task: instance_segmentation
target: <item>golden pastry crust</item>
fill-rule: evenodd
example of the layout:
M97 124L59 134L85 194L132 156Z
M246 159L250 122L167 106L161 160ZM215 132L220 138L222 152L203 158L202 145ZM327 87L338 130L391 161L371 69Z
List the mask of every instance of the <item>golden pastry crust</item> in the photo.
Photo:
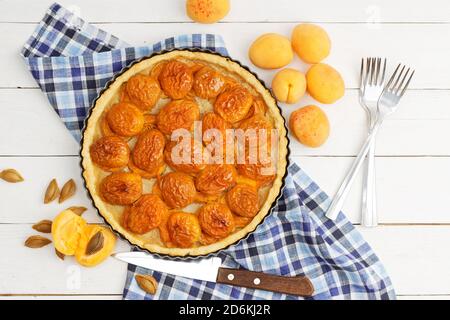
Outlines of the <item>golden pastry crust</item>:
M115 172L104 178L100 184L99 191L103 199L107 202L111 204L120 205L129 205L139 199L142 194L142 179L140 175L134 173L122 172Z
M283 120L273 98L268 90L262 86L258 79L238 64L228 59L212 54L199 52L181 51L173 51L145 59L134 65L115 79L96 101L88 120L83 136L82 156L83 176L96 207L111 227L122 235L133 244L152 252L176 257L183 256L197 256L215 252L228 246L245 237L249 232L253 231L268 213L270 208L280 191L282 180L286 170L287 139ZM199 241L189 248L183 248L171 241L168 232L164 233L164 223L170 215L167 210L163 210L166 214L161 215L161 222L158 226L159 231L155 228L141 235L131 231L122 225L124 206L107 204L96 189L104 175L104 170L94 163L89 151L91 145L102 136L101 122L106 110L119 100L121 89L131 77L137 74L150 74L155 78L159 78L165 65L174 59L187 65L190 71L195 73L200 70L199 66L210 66L224 76L226 89L239 84L249 90L254 98L263 100L267 107L264 114L271 120L275 129L279 130L279 151L276 164L276 173L272 182L263 188L264 199L260 199L260 209L255 217L249 218L233 215L234 228L228 235L222 238L209 235L203 231ZM214 98L213 98L201 100L200 109L202 113L212 111ZM154 117L148 121L145 131L154 129L155 124L156 112L152 111ZM135 149L136 137L128 141L130 149ZM251 117L254 113L253 103L245 118ZM186 95L194 100L195 91L191 89ZM163 173L165 160L163 160L159 175ZM166 101L165 92L161 96L160 101ZM158 102L156 107L151 110L157 110L162 103ZM168 166L166 170L178 170ZM191 205L195 208L199 205L195 203ZM224 203L219 198L217 202ZM167 246L166 241L172 242ZM123 138L117 137L126 143ZM144 180L149 179L142 175ZM196 176L199 172L191 174Z

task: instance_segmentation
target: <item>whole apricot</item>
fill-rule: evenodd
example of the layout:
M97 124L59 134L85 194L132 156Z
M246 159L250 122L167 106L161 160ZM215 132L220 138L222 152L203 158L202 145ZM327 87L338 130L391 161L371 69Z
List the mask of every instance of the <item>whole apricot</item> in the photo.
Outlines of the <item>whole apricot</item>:
M249 49L249 57L253 64L254 64L258 67L265 69L275 69L283 67L290 63L293 58L293 51L289 39L281 35L273 33L268 33L260 36L253 42Z
M187 15L193 20L199 23L203 23L208 24L214 23L224 18L228 13L230 9L230 5L229 0L186 0L186 7Z
M272 84L272 89L278 101L285 103L292 104L297 102L304 94L306 90L306 79L304 74L299 71L290 68L286 68L278 72L273 79Z
M311 64L318 63L329 55L331 47L331 42L325 30L319 26L312 24L299 24L294 29L291 36L292 46L297 55L304 61Z
M325 113L318 107L314 105L308 105L293 112L290 117L289 122L290 129L292 130L294 136L303 144L310 147L318 147L326 141L329 135L330 128L328 119Z
M345 85L343 80L339 72L332 67L326 64L320 63L319 64L313 65L308 71L306 75L307 85L307 89L309 93L313 98L322 103L329 104L333 103L339 99L344 95L345 89Z

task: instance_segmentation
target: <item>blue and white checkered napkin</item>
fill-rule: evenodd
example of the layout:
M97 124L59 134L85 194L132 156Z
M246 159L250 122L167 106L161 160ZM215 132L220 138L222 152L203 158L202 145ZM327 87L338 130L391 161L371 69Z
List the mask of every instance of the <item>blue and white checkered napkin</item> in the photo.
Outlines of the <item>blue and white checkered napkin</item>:
M334 223L323 216L330 202L328 196L295 164L291 164L282 197L267 219L245 240L219 254L226 266L287 276L306 275L310 278L315 288L314 299L394 299L395 295L391 282L379 260L370 247L342 213ZM178 47L201 47L227 54L221 36L204 34L183 35L167 39L151 46L132 47L115 37L87 23L59 5L55 4L48 9L47 13L23 48L22 53L34 77L56 111L76 139L80 140L80 130L91 103L108 80L117 72L134 60L160 50ZM264 291L223 285L178 277L129 265L127 279L123 295L125 299L294 299L298 297ZM137 285L134 279L135 273L152 273L160 284L156 295L146 295Z

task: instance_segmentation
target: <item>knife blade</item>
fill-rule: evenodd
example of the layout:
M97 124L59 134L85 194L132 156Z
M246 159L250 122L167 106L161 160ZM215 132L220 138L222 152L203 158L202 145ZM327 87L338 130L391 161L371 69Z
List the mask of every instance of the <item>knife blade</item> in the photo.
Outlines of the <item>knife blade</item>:
M222 260L218 257L214 257L188 261L175 261L156 258L144 252L126 252L116 253L112 255L116 259L148 269L183 277L218 283L282 293L307 297L314 293L314 288L309 278L302 276L281 276L241 269L234 269L222 267Z

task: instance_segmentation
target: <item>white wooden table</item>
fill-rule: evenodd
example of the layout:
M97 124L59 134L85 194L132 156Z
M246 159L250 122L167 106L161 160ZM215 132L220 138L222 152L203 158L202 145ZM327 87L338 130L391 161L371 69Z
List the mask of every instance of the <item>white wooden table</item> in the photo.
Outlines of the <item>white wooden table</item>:
M380 256L392 278L399 298L450 298L450 206L447 201L450 193L450 56L450 3L446 0L415 1L407 0L396 1L350 0L345 1L233 0L231 12L221 24L201 25L190 22L184 11L184 0L149 1L145 0L126 2L119 0L60 0L61 4L74 10L87 20L133 44L151 44L165 37L188 32L206 32L222 34L231 55L249 66L247 47L261 33L276 32L289 36L293 26L299 22L316 22L324 26L329 33L333 43L332 53L326 61L342 72L347 88L345 97L334 105L323 106L331 121L332 131L328 143L319 149L308 149L292 142L292 160L301 165L329 195L334 193L358 150L366 132L365 114L356 101L360 58L369 55L387 56L391 67L401 61L416 67L416 75L399 110L382 128L377 144L377 174L380 226L374 229L358 228ZM53 0L1 0L0 8L0 168L14 167L22 173L27 181L14 185L0 182L0 298L93 298L120 299L127 267L112 259L93 269L79 268L71 258L63 262L55 257L51 246L35 250L24 248L23 242L33 231L30 225L42 219L51 219L62 209L71 205L83 205L89 208L86 218L91 222L100 222L81 187L78 146L60 121L30 75L19 54L21 48ZM75 178L79 188L76 196L62 205L42 205L42 199L46 184L55 176L61 184L69 178ZM359 224L361 182L357 182L346 204L345 212L354 224ZM282 106L285 117L295 108L314 102L306 97L296 106ZM273 73L255 69L269 84ZM306 72L306 66L296 60L292 65ZM128 246L121 242L116 249L125 251Z

